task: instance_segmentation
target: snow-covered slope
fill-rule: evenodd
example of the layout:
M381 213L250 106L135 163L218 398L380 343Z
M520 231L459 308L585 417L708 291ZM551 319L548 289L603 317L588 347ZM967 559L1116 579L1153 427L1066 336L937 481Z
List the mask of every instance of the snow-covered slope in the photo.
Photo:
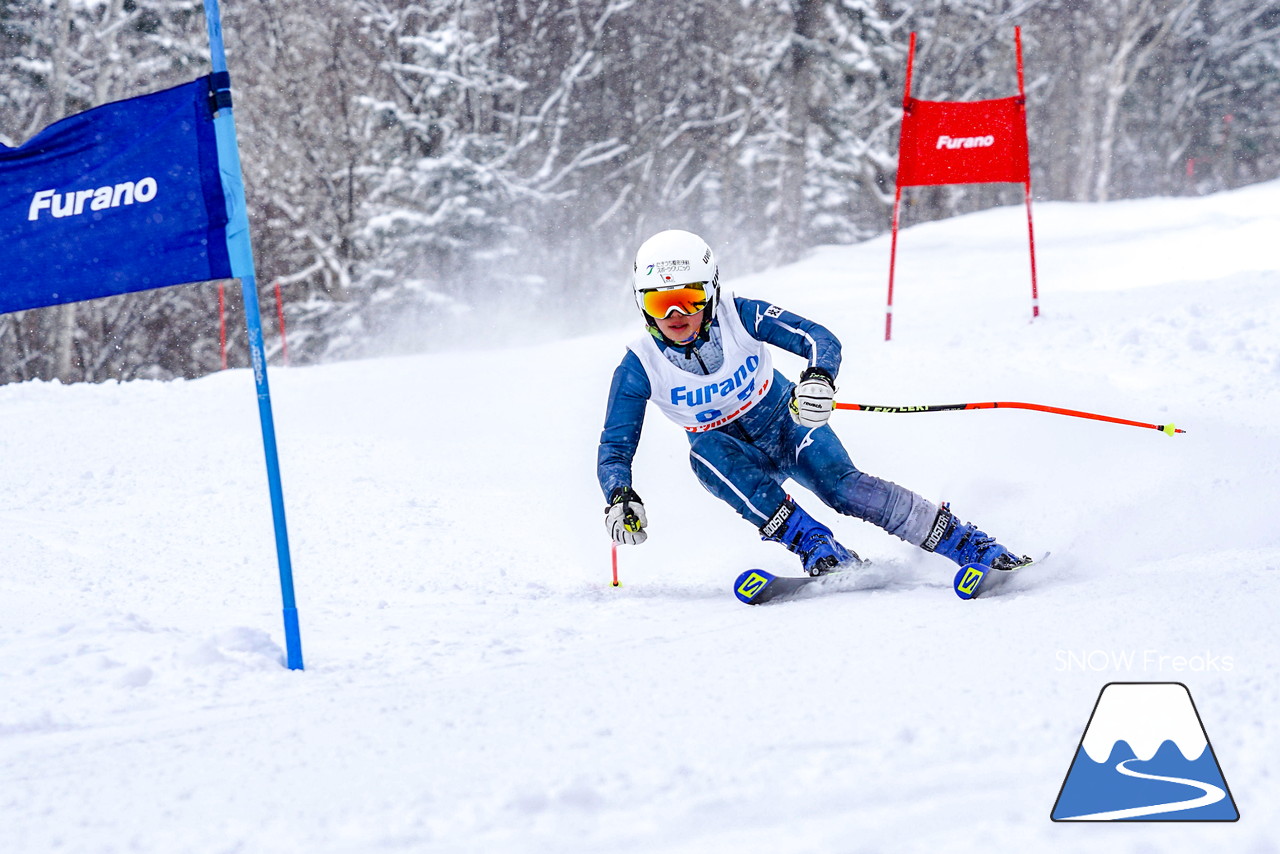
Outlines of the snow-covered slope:
M1273 521L1280 463L1280 182L1215 197L1036 207L1043 317L1031 324L1024 213L1018 206L909 229L900 236L894 342L882 342L888 240L816 251L800 263L728 284L824 322L845 340L840 398L882 405L1018 399L1185 427L1184 436L1015 410L906 415L836 413L835 424L859 467L943 500L1019 551L1054 553L1001 597L965 604L952 595L950 564L806 502L881 573L874 588L754 609L737 603L729 584L747 566L794 573L798 563L701 490L688 467L685 438L652 412L638 456L636 485L649 507L651 541L619 552L622 587L613 590L593 460L610 375L637 323L558 343L272 372L307 671L284 671L277 578L251 377L241 370L186 383L0 387L0 828L5 852L287 852L776 852L1097 850L1099 828L1055 825L1047 818L1099 691L1108 680L1184 681L1191 690L1243 818L1233 825L1134 825L1108 830L1108 851L1276 850L1279 752L1280 532ZM779 355L780 368L795 376L800 360Z

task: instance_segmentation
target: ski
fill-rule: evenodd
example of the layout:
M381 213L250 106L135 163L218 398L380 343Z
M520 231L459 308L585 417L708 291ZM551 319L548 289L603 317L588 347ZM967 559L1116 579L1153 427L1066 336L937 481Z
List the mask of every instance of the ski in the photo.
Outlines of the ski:
M1033 559L1009 570L995 570L980 564L969 564L963 567L956 573L953 584L956 595L963 600L969 600L984 596L995 595L1018 571L1039 563L1048 557L1047 553L1038 559Z
M809 583L816 580L816 577L780 577L760 569L751 569L739 575L734 586L735 597L746 604L756 605L793 595Z
M819 576L804 576L798 577L778 576L761 569L751 569L739 575L734 586L735 596L741 601L749 605L757 605L792 598L811 585L829 580L840 575L838 571Z
M789 600L810 589L816 590L829 584L833 590L861 589L857 584L849 585L850 573L840 570L819 576L779 576L762 569L751 569L739 574L734 585L734 594L743 604L754 605ZM979 564L970 564L961 568L954 577L953 588L957 596L964 600L998 595L1001 589L1019 570L1041 563L1049 556L1047 552L1040 557L1009 570L994 570ZM864 568L871 565L863 561L859 566Z

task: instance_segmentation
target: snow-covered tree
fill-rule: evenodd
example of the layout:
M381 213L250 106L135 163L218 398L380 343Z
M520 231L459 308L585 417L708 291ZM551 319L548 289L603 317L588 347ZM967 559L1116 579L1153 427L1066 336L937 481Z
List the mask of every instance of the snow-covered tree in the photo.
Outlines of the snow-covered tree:
M716 244L727 276L792 258L814 244L859 240L889 227L908 35L919 33L912 94L930 100L1000 98L1015 92L1013 26L1023 30L1033 179L1037 197L1087 200L1214 190L1280 175L1280 140L1273 107L1280 98L1280 0L814 0L693 0L675 5L622 0L360 0L336 7L299 0L224 0L223 10L259 276L265 292L278 281L286 296L292 358L299 362L420 346L435 333L494 335L506 306L550 329L568 307L576 328L625 306L627 261L639 240L664 227L689 227ZM208 71L201 4L185 0L0 0L0 141L16 145L56 118L111 100L181 83ZM151 292L0 317L0 380L194 376L218 368L216 284ZM906 212L909 223L1021 200L1009 184L912 188ZM231 364L247 363L238 298L230 291Z

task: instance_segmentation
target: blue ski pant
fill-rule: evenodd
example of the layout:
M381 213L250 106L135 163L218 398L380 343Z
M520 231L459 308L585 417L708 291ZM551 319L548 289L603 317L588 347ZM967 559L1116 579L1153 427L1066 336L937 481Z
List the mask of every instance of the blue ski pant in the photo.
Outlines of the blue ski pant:
M810 491L838 513L859 518L917 546L924 542L938 511L937 505L898 485L858 470L830 425L814 428L798 425L787 415L774 419L769 435L748 443L724 429L691 435L690 461L700 483L758 528L766 522L787 496L781 484L789 477Z

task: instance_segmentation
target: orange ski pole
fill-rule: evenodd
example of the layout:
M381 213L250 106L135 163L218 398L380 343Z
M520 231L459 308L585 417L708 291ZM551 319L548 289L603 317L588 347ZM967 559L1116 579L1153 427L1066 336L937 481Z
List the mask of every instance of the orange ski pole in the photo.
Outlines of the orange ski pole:
M1187 431L1172 424L1162 425L1142 422L1093 413L1039 404L1018 402L982 402L936 405L900 406L883 406L849 403L835 403L834 407L838 409L858 411L892 413L907 413L953 411L1005 408L1030 410L1157 430L1170 436Z

